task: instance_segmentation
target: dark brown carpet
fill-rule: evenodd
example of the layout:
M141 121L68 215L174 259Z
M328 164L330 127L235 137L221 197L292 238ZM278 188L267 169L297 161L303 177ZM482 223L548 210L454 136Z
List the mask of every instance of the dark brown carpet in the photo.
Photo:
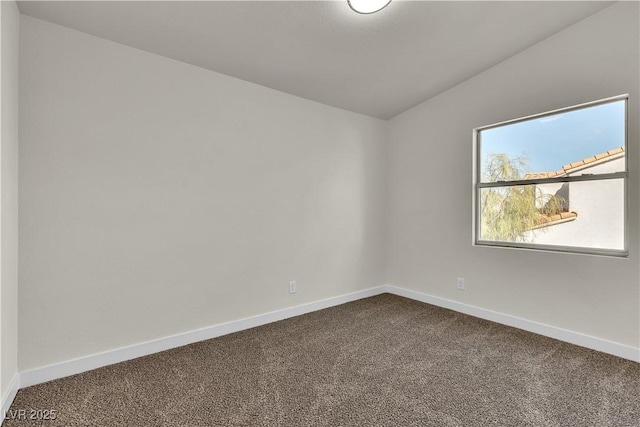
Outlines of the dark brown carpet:
M385 294L241 332L19 390L11 409L56 409L56 421L32 422L9 420L3 426L37 425L56 426L472 426L640 426L640 364L407 299Z

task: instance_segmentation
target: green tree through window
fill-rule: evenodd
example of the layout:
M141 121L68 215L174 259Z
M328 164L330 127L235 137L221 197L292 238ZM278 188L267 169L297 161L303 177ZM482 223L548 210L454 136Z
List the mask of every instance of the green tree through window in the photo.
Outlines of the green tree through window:
M561 213L567 203L563 198L555 195L545 194L534 185L519 185L515 186L486 188L481 194L481 230L483 239L491 240L517 242L531 242L537 232L543 232L544 228L538 228L544 221L545 217ZM488 153L482 180L488 182L511 181L518 181L523 179L524 171L528 169L528 159L524 156L510 158L506 153Z

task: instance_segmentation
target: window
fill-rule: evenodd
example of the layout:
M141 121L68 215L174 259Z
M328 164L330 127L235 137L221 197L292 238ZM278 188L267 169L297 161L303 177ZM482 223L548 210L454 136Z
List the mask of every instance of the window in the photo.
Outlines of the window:
M628 95L615 97L475 129L476 172L475 177L475 245L512 247L621 256L627 256L626 200L627 186L626 132Z

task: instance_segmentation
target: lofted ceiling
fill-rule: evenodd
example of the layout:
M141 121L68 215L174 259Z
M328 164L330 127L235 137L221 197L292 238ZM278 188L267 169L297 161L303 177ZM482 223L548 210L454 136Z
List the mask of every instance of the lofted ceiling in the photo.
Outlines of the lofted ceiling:
M22 13L130 46L325 104L377 118L388 119L448 89L527 48L572 24L608 6L613 2L583 1L394 1L378 14L362 15L352 12L345 1L50 1L26 1L17 3Z

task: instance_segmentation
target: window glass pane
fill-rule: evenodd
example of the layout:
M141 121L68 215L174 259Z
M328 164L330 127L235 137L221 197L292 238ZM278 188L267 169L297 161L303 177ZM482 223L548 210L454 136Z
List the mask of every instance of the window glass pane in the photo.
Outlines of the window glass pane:
M624 251L624 179L608 179L603 180L504 187L482 188L480 192L480 225L479 240L501 242L537 244L555 246L615 250Z
M599 105L536 118L479 131L480 145L480 182L491 182L588 174L595 174L625 171L625 137L626 103L624 99Z

